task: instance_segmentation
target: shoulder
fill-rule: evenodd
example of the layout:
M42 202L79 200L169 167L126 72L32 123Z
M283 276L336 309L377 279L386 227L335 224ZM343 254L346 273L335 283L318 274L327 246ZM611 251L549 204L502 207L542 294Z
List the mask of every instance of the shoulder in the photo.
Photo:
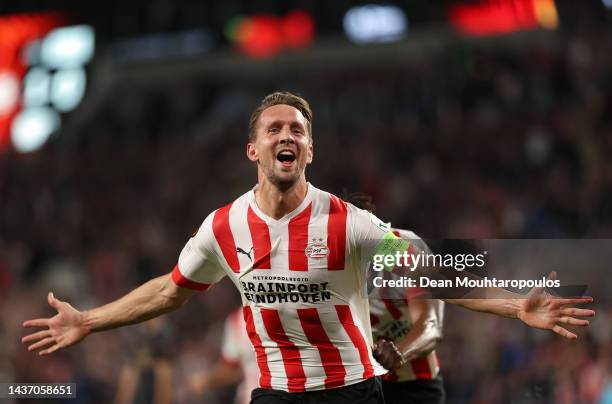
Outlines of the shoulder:
M343 201L340 198L329 192L320 189L309 183L309 187L308 196L315 205L327 205L335 202L341 204L347 203Z
M336 213L355 213L355 210L361 210L354 205L331 193L317 188L310 184L311 190L311 197L312 201L315 206L320 206L329 207L329 214Z

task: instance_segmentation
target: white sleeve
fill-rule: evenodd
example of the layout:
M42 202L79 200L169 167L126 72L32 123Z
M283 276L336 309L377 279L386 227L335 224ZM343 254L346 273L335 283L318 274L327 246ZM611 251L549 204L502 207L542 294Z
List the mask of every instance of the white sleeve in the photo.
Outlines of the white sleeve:
M178 263L174 269L172 274L172 278L177 285L197 290L204 290L213 284L221 280L226 274L219 262L215 250L215 240L212 228L213 212L205 220L195 235L190 238L182 250L179 256Z
M379 244L391 230L390 224L382 221L374 215L366 210L360 209L350 203L346 203L348 207L347 234L348 248L351 259L359 268L363 272L367 271L369 259Z

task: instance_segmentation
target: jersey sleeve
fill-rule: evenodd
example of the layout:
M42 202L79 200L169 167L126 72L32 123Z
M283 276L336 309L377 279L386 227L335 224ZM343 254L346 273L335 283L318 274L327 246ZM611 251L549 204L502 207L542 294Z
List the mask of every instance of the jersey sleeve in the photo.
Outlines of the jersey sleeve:
M371 257L382 240L392 234L390 224L384 222L368 211L359 208L347 202L348 218L347 224L348 230L347 234L348 248L348 252L351 259L362 272L366 272L369 267L369 262Z
M212 228L213 213L207 217L195 235L190 238L183 248L179 256L178 262L172 272L172 278L175 283L180 286L195 290L206 290L213 284L218 282L225 276L225 272L219 263L215 250L215 240Z
M390 224L384 222L368 211L360 209L349 203L348 204L348 241L355 249L360 251L364 257L368 257L375 249L379 241L383 240L391 231Z
M406 299L407 291L405 286L381 287L381 280L397 280L406 276L414 276L409 267L395 265L397 254L402 255L406 253L411 254L417 253L423 249L421 239L413 233L408 238L400 237L397 231L394 232L389 223L384 222L371 213L357 208L349 204L349 253L356 269L361 272L360 279L366 281L362 290L367 297L376 296L377 299ZM391 258L393 263L388 264L385 258Z

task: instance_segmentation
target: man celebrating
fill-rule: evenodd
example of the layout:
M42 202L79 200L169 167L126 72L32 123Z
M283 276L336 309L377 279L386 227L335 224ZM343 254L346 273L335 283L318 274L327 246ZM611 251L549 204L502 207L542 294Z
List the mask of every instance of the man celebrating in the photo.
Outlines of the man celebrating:
M260 373L259 388L252 392L252 403L320 402L349 403L384 403L378 376L387 372L373 357L368 300L361 293L367 278L367 248L390 233L389 228L371 214L307 183L304 170L313 160L312 113L306 100L289 93L277 92L266 97L251 116L246 154L257 166L258 184L233 202L211 213L184 247L172 272L148 282L119 299L106 305L82 312L48 294L48 302L59 313L51 318L25 321L24 326L44 328L23 338L29 350L43 349L40 354L49 354L77 343L91 333L144 321L181 307L195 290L205 290L225 276L229 277L241 293L247 331L256 353ZM474 309L520 319L532 327L550 329L568 338L577 337L563 328L562 324L588 325L574 316L593 316L592 310L566 308L567 305L589 302L590 298L554 299L539 290L538 299L522 300L509 299L465 304Z

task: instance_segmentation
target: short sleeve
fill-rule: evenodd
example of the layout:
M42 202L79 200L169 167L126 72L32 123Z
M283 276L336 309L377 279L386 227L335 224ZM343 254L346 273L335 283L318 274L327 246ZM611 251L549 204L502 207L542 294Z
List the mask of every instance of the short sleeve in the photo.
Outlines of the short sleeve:
M371 256L380 242L386 235L390 233L390 224L384 222L368 211L359 208L347 202L347 240L348 244L347 248L350 259L354 266L361 272L365 274L369 267L369 261Z
M178 262L172 273L172 279L177 285L191 289L198 290L205 290L213 284L218 282L225 276L225 272L219 262L215 253L215 240L212 228L213 213L207 217L195 235L190 238L182 250L179 256Z
M380 241L384 239L386 234L391 231L390 223L385 223L373 214L365 210L360 209L349 203L348 206L348 234L349 242L355 250L359 252L363 257L369 257Z
M416 234L409 232L402 237L398 232L391 228L390 223L385 223L370 212L359 209L349 204L350 217L349 221L350 243L354 244L351 251L355 268L362 273L361 279L365 281L363 290L365 295L370 296L375 293L378 298L405 299L406 291L404 287L378 287L375 279L395 280L411 274L409 268L386 264L386 258L407 252L412 254L422 250L422 241ZM379 267L383 264L384 271Z

